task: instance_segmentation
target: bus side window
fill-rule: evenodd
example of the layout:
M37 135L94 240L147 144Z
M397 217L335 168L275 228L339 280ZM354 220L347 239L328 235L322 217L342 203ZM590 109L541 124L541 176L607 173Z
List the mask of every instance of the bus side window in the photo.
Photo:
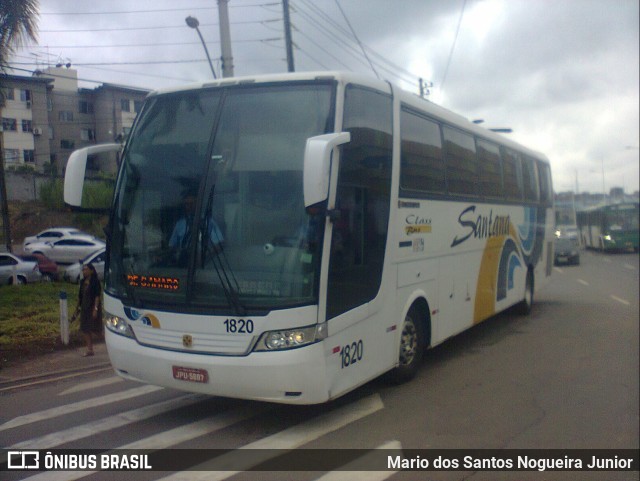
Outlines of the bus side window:
M537 166L538 164L540 187L540 201L545 205L551 205L552 203L551 173L550 170L549 165L538 161Z
M504 192L507 200L522 200L522 185L520 160L517 153L509 149L503 149L502 155L503 165Z
M441 130L439 124L403 109L401 113L401 172L400 185L401 191L411 193L421 192L430 193L446 193L445 169L442 151Z
M343 131L351 132L351 140L343 149L341 154L335 208L340 211L340 218L334 221L333 227L327 298L327 319L332 318L372 300L379 293L386 243L390 204L392 145L392 101L390 96L364 88L349 86L346 93Z
M479 166L479 170L480 194L485 197L496 198L502 197L503 188L502 181L502 166L499 147L495 144L479 139L477 141L477 147Z
M522 156L522 174L525 200L532 201L538 201L539 197L539 185L536 166L534 160L527 156Z
M443 133L445 144L446 170L448 190L450 194L471 195L476 195L477 175L477 162L474 136L445 125L443 128Z

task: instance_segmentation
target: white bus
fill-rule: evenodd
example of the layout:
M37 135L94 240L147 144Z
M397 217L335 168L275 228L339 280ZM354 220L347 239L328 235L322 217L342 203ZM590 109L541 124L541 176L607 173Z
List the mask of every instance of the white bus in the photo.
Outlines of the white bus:
M535 291L547 281L552 271L554 224L550 167L545 157L385 82L351 74L325 72L224 79L192 87L152 93L146 100L124 148L110 216L104 300L107 348L115 371L124 378L181 390L231 397L297 404L321 403L335 398L387 372L397 382L410 379L419 367L424 350L517 303L529 312ZM69 162L65 190L66 203L79 206L88 148L74 154Z

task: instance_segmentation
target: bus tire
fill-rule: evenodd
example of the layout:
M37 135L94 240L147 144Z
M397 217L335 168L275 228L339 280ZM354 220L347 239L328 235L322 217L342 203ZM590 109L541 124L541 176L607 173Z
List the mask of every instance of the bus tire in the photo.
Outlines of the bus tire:
M416 374L420 366L426 346L425 341L424 323L420 310L414 306L408 311L402 324L398 357L399 365L389 373L389 379L392 384L400 384L411 380Z
M525 287L524 298L518 305L518 312L522 315L528 315L531 313L534 299L534 276L533 271L530 267L527 272L526 281Z

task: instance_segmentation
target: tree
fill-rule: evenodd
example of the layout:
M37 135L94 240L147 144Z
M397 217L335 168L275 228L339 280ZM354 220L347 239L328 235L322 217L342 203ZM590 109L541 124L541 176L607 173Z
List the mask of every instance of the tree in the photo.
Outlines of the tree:
M1 0L0 5L0 74L6 73L10 56L27 40L37 41L37 18L39 4L38 0ZM4 165L3 135L0 131L0 209L2 216L2 232L7 249L11 252L10 226L9 222ZM0 113L5 100L5 92L0 87Z
M3 0L0 4L0 68L2 72L6 72L10 56L15 52L15 49L23 45L26 40L31 40L37 43L37 21L39 2L38 0Z

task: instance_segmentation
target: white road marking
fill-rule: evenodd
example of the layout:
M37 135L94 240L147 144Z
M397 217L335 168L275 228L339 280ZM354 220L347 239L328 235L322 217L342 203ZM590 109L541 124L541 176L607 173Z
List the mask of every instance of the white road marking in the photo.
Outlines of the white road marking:
M375 465L375 458L381 455L372 450L372 451L351 463L341 467L341 470L329 472L315 480L318 481L342 481L347 478L350 481L384 481L399 471L354 471L350 470L350 466L354 465L359 466L367 466ZM391 450L396 451L395 455L402 455L402 444L398 441L390 441L378 447L375 449ZM370 461L367 459L373 459Z
M562 269L558 267L554 267L553 269L559 273L564 273L563 269Z
M587 286L589 286L589 283L588 282L581 279L576 280L581 284Z
M6 422L0 426L0 431L40 421L46 420L50 418L64 415L79 411L120 401L140 396L160 390L165 388L154 386L146 385L141 387L103 396L93 398L74 403L68 404L18 417Z
M614 295L610 295L611 298L616 301L625 305L629 306L630 304L630 302L625 300L625 299L620 298Z
M167 448L225 428L261 414L272 407L268 405L262 406L253 403L244 405L239 408L196 421L192 423L168 430L146 438L121 446L113 449L152 449L157 450ZM44 472L24 479L32 481L72 481L100 472L95 470L93 471L54 471ZM103 453L110 454L110 452Z
M625 263L624 266L627 269L631 270L635 270L635 266Z
M87 390L89 390L124 381L124 379L116 376L112 376L105 379L86 383L82 383L77 385L58 394L58 396L62 396Z
M245 470L262 463L278 455L278 450L289 450L294 449L378 411L385 407L379 395L375 394L332 411L267 437L246 445L238 449L216 458L201 466L211 470L203 471L187 471L168 476L157 481L222 481L239 473L238 467ZM247 456L243 451L248 449L253 450L251 456Z
M73 441L118 428L124 426L197 403L208 398L203 395L186 395L180 397L160 402L111 416L78 426L14 444L8 449L49 449Z

